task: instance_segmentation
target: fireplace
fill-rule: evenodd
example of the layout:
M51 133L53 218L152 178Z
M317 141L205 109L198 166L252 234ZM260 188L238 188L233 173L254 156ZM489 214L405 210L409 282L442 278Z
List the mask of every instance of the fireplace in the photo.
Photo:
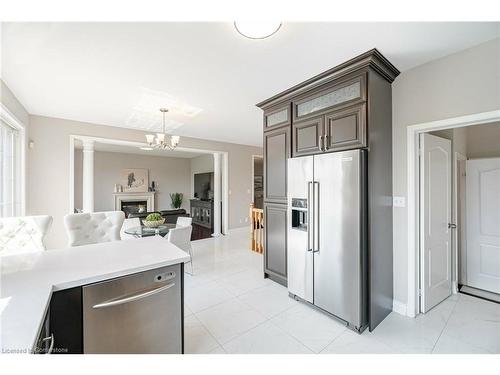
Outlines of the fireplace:
M145 193L114 193L114 208L116 212L120 210L124 212L126 218L131 213L151 212L155 210L155 201L154 203L155 193L153 192L149 192Z
M147 200L140 200L138 201L121 201L121 211L125 212L125 217L128 218L130 213L143 213L148 211L147 208Z

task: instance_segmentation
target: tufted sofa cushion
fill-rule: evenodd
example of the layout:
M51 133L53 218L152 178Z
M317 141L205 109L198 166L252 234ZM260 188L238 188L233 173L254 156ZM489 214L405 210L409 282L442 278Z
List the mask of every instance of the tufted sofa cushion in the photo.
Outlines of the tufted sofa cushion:
M69 214L64 217L64 222L69 240L69 246L75 246L120 240L120 230L123 224L125 214L121 211L109 211L107 212Z
M45 250L45 246L43 240L52 223L52 217L47 215L40 215L38 216L30 216L18 217L0 218L0 255L9 255L13 254Z

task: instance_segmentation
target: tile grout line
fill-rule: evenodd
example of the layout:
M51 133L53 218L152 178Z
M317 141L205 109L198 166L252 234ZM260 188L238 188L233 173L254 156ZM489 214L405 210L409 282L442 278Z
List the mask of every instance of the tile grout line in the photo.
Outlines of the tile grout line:
M348 329L347 327L343 327L343 328L339 333L338 335L334 337L331 341L320 350L317 354L320 354L329 346L347 331Z
M245 305L250 309L254 311L263 316L265 320L250 328L245 330L237 335L237 336L231 339L224 344L219 341L210 331L203 323L198 317L194 311L193 314L200 323L221 347L227 354L232 354L226 352L224 345L229 343L233 341L247 333L252 330L268 322L272 324L277 328L287 335L315 354L315 352L297 339L292 335L281 328L271 321L273 319L279 315L289 310L296 306L292 306L281 312L270 317L264 315L255 309L247 303L238 299L239 295L233 298L236 299L241 303ZM253 289L253 290L260 289L261 287ZM264 286L263 288L269 286ZM228 300L224 302L231 301ZM223 303L222 301L219 305Z
M225 344L227 344L232 341L236 339L253 329L265 323L270 319L265 318L264 316L265 320L264 321L246 330L239 334L235 337L226 342ZM201 323L201 324L209 333L215 340L223 349L226 353L226 354L230 354L232 353L227 353L224 347L224 343L223 345L210 331L196 315L197 320ZM254 309L249 305L243 302L244 301L238 301L241 303L245 305L251 309L262 315L262 314ZM235 300L238 297L234 297Z
M211 305L196 312L191 308L189 309L193 312L191 314L200 313L209 309L220 305L229 301L233 299L239 299L239 297L245 294L260 288L268 287L269 285L264 286L262 287L258 287L250 290L244 293L237 295L236 295L232 292L226 287L222 285L223 288L227 290L231 295L232 293L232 297L217 303L213 305ZM210 282L214 282L216 281L212 281ZM239 301L242 302L244 301Z
M269 324L270 323L285 334L286 335L290 337L298 343L310 351L312 352L306 354L319 354L319 352L317 353L311 348L304 343L300 341L300 340L290 333L286 331L280 327L276 324L270 320L274 318L270 318L269 320ZM275 317L279 315L281 314L277 314ZM289 309L285 310L288 311Z
M440 339L443 333L446 328L451 317L455 311L457 304L458 306L459 298L457 298L457 301L456 301L450 314L446 320L446 321L441 331L432 348L430 354L433 354L436 346Z
M200 324L208 333L214 340L223 351L227 354L223 346L204 324L203 323L196 315L193 311L193 314L196 319ZM209 353L195 353L198 354L211 354ZM214 349L211 350L215 350L215 347Z

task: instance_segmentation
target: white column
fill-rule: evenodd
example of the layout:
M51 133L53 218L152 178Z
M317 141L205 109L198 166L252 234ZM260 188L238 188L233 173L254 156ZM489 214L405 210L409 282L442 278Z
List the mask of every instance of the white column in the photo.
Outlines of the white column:
M222 204L222 221L221 219L222 227L222 232L224 235L228 235L229 222L228 224L229 214L229 196L228 167L228 152L222 154Z
M221 235L221 153L214 153L214 188L214 231L212 236L217 237Z
M82 204L84 212L94 212L94 141L90 140L83 140L83 166L82 179L83 183L82 194Z

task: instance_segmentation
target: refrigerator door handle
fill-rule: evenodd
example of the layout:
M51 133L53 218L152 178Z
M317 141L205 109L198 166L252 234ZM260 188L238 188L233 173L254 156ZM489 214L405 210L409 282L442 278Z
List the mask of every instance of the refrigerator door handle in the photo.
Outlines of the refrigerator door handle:
M313 183L314 182L310 181L306 184L308 184L307 194L307 250L308 252L312 251L313 243L313 238L311 239L312 234L313 236L312 216L312 203L311 205L313 194Z
M316 253L320 251L319 244L319 235L320 237L319 229L320 225L319 224L320 217L319 212L320 203L319 188L319 182L316 181L313 183L314 187L313 196L314 206L313 217L314 215L313 222L314 220L313 229L313 252Z

